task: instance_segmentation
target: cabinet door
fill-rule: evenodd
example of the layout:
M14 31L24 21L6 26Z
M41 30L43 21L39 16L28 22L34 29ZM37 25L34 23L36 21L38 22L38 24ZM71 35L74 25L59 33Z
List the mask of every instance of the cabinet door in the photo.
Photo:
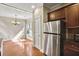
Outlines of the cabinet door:
M77 4L78 11L77 15L78 14L77 24L79 27L79 4Z
M78 26L79 20L79 16L78 18L79 13L77 12L79 12L78 7L79 9L79 5L77 4L73 5L72 5L65 8L65 11L67 23L67 27L73 27Z
M48 19L51 20L56 20L60 19L65 18L65 12L64 8L60 9L59 9L55 11L49 13L48 15Z
M48 20L50 21L51 20L55 20L55 12L51 12L49 13L48 14Z
M56 12L55 15L55 19L60 19L65 18L65 11L63 7L62 9L60 9L56 11L54 12Z

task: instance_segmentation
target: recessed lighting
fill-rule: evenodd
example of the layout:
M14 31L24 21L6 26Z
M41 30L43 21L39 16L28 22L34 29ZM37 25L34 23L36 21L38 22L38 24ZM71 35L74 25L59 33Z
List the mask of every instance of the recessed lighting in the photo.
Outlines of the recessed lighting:
M35 7L33 4L32 6L33 10Z

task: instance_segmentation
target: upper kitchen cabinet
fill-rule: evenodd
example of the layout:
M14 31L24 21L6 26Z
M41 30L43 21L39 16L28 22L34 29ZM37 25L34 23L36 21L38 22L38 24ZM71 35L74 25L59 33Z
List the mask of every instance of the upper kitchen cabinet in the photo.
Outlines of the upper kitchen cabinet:
M55 20L55 12L51 12L49 13L48 14L48 21Z
M65 18L65 12L64 8L60 9L55 12L55 19L60 19Z
M67 25L68 28L72 28L78 26L79 26L79 4L73 4L75 5L71 5L65 8L65 13L66 17Z
M49 22L51 20L56 20L60 19L65 18L65 12L64 8L60 9L59 9L52 12L48 13L48 18Z

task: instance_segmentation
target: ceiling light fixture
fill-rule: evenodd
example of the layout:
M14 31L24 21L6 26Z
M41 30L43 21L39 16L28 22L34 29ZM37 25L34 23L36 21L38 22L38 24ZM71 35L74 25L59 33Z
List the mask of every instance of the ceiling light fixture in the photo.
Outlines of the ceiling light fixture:
M32 5L32 9L35 9L35 7L36 6Z
M15 18L13 22L12 20L11 23L15 25L19 25L20 23L21 22L17 21L16 16L15 14Z

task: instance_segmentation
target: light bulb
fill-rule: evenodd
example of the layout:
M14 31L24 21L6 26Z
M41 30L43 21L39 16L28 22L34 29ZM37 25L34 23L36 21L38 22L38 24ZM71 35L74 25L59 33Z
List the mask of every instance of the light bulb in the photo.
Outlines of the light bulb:
M33 10L35 7L33 4L32 6Z

